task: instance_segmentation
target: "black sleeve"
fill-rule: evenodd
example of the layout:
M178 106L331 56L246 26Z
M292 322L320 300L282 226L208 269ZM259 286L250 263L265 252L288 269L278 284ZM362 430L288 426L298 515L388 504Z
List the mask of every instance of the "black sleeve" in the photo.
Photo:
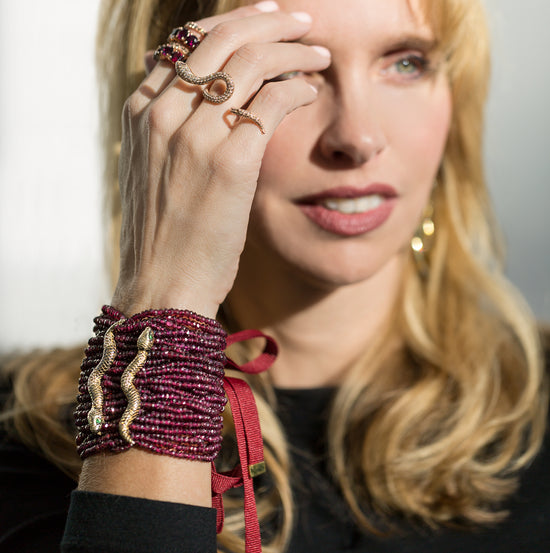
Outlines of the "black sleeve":
M76 483L49 462L20 444L8 441L5 437L0 435L0 553L59 553L59 546L67 514L70 494Z
M89 492L73 491L61 549L62 553L137 553L216 553L216 509L122 496Z

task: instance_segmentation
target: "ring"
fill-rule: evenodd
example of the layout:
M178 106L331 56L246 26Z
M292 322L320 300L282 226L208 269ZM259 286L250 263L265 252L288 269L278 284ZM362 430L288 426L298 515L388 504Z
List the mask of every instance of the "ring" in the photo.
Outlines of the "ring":
M186 61L190 53L195 50L207 33L202 27L193 21L187 23L182 27L174 28L167 39L167 43L158 46L154 54L155 61L165 60L170 62L175 65L177 61L181 60ZM191 31L198 34L194 34Z
M156 50L154 54L154 58L156 61L165 60L170 62L173 64L181 60L186 61L190 51L189 49L177 43L173 42L172 43L160 45Z
M203 29L200 25L193 21L192 21L185 23L184 27L189 30L192 30L200 34L202 36L199 38L203 38L207 35L207 31Z
M182 45L192 51L198 46L202 39L194 34L190 33L186 27L180 27L173 29L167 40L171 43L177 43Z
M179 77L185 82L196 85L204 85L219 80L225 81L226 89L222 94L218 95L211 94L206 88L202 90L203 97L208 101L219 104L224 102L232 96L234 89L234 83L230 75L225 72L220 71L201 77L195 75L186 63L180 58L175 64L176 72Z
M259 117L244 109L240 108L231 108L230 111L237 116L246 118L250 120L259 127L262 134L265 134L265 129L264 125L262 121Z

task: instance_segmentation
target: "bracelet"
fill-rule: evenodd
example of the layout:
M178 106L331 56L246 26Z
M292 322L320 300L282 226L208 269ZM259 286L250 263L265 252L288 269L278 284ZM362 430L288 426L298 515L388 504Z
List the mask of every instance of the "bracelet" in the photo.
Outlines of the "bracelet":
M218 474L212 462L212 503L217 511L217 533L221 532L224 522L223 493L241 485L244 489L245 551L261 552L261 537L255 502L253 478L266 471L260 425L252 391L243 379L224 376L224 367L233 368L249 374L258 374L271 366L277 356L277 347L273 339L256 330L245 330L228 336L218 322L192 312L172 309L144 311L127 319L113 307L104 306L101 315L95 318L94 337L90 339L81 371L75 416L78 451L82 459L100 452L121 452L135 445L156 453L194 460L213 461L222 447L222 413L228 397L234 421L240 464L233 470ZM225 345L260 337L266 340L264 351L255 359L240 366L224 355Z
M222 412L226 403L223 380L225 362L226 333L218 322L189 311L169 309L145 311L127 319L113 307L104 306L101 315L95 319L95 336L90 340L81 369L75 421L78 430L77 441L78 452L83 459L101 451L121 452L136 444L157 453L195 460L212 461L221 449Z

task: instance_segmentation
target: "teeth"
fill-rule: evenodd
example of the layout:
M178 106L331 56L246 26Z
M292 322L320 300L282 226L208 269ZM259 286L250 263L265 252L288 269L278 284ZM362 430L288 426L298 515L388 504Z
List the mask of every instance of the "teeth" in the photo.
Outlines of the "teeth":
M378 208L383 202L383 198L379 195L371 195L353 199L347 198L333 198L324 200L320 203L329 210L338 211L345 214L353 214L362 213Z

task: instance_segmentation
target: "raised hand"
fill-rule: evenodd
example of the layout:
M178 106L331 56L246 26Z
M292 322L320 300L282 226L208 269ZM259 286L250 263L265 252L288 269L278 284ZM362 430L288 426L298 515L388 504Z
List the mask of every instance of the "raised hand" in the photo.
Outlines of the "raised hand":
M219 71L227 73L235 84L231 99L218 104L203 99L201 87L185 82L175 75L174 66L166 61L159 62L126 102L123 115L123 135L120 164L120 184L122 199L121 272L112 304L129 316L146 308L187 308L212 318L232 286L245 240L248 220L265 148L277 126L288 113L315 100L317 91L302 78L274 79L279 75L293 71L312 72L325 69L331 63L328 50L295 42L308 32L311 20L306 13L263 12L261 5L242 8L197 22L209 33L187 59L187 64L195 75L203 76ZM244 107L264 125L264 135L252 119L234 114Z

